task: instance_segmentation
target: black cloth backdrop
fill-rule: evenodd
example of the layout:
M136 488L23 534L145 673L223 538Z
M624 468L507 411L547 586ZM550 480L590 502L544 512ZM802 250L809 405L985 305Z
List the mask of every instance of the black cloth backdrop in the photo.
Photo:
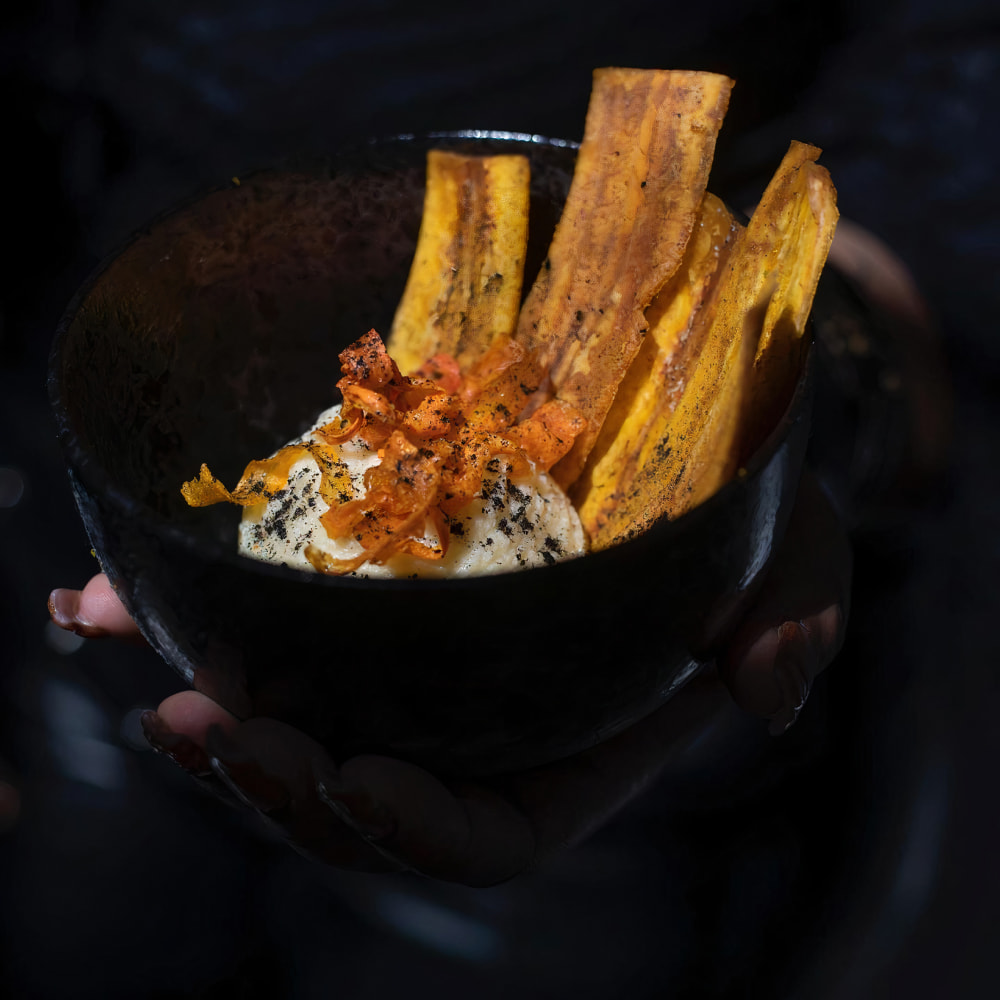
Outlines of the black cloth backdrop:
M1000 18L987 0L889 0L883 3L718 0L711 5L625 0L601 8L510 0L506 5L185 0L153 5L114 0L27 2L3 14L0 65L4 103L5 259L0 268L0 776L21 790L20 816L0 836L0 990L13 997L383 997L404 988L415 996L637 997L656 996L987 996L998 921L997 803L994 790L998 547L998 237ZM136 714L179 685L152 653L77 641L46 626L45 599L51 586L80 586L96 568L70 499L44 391L46 351L62 308L90 269L148 217L190 192L293 153L329 151L352 137L477 126L579 138L593 67L612 64L720 69L738 80L713 173L713 189L742 205L757 197L791 137L818 143L839 190L842 213L884 238L912 269L938 320L957 394L952 470L920 510L859 533L854 614L847 645L790 734L769 742L747 724L748 761L703 757L700 767L672 774L589 843L532 877L483 893L317 870L214 801L203 801L167 763L144 751Z

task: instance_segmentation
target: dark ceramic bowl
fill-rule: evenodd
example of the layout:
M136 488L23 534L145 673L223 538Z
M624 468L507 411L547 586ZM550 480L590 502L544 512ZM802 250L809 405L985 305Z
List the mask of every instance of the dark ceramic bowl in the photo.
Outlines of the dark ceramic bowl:
M235 552L239 510L226 505L192 511L183 502L178 487L206 461L224 481L236 481L248 459L265 456L303 430L335 399L339 351L372 326L386 333L404 285L421 217L425 153L431 147L525 153L532 164L531 246L526 285L542 260L570 180L576 147L532 136L470 133L381 141L309 167L258 173L178 208L145 227L82 287L61 323L52 356L50 389L77 503L101 563L148 640L190 683L241 716L268 715L296 725L327 745L336 757L368 750L396 755L444 772L482 774L527 767L579 751L608 737L655 709L698 668L745 608L783 532L796 489L808 434L809 382L804 378L787 413L741 477L693 512L612 550L540 569L461 580L375 581L327 577L245 559Z

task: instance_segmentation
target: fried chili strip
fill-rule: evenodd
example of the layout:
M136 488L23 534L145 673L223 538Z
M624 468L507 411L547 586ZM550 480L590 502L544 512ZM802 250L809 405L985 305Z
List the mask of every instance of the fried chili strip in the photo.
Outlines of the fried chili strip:
M310 457L316 460L321 472L320 494L327 503L340 502L337 498L353 494L350 477L335 448L318 446L310 443L287 445L270 458L249 463L240 480L231 492L212 474L206 464L201 464L199 478L183 483L181 493L189 506L200 507L226 502L247 507L266 503L287 486L291 467L299 461Z
M447 354L431 358L413 378L402 375L373 329L340 354L343 376L337 384L344 398L339 419L315 430L320 441L286 446L269 459L249 463L237 487L230 492L203 464L199 478L183 485L182 494L193 507L225 501L247 506L266 502L287 485L291 467L303 457L314 457L322 473L321 494L329 507L319 520L330 538L353 538L363 549L355 558L335 559L313 545L304 549L307 558L318 571L337 575L352 572L367 562L385 562L397 553L437 561L447 553L449 538L447 519L482 494L484 478L505 467L510 476L525 476L534 468L547 470L567 454L586 421L568 402L552 400L517 422L538 388L538 367L520 346L507 339L496 343L470 372L461 375L457 362ZM380 463L364 472L364 495L354 497L345 465L339 462L338 445L357 437L379 452Z

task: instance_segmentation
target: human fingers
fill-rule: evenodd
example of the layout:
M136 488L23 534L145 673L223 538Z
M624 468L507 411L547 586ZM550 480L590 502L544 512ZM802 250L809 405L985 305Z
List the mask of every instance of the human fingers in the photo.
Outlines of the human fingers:
M158 706L157 713L160 718L173 732L184 735L203 748L207 745L209 730L216 725L225 732L230 733L240 724L239 719L211 699L197 691L185 690L168 697Z
M652 782L667 764L686 752L720 713L730 709L731 698L711 667L657 711L612 738L584 752L522 772L477 781L441 779L413 765L385 757L359 756L344 763L335 776L317 774L320 796L340 818L384 856L426 876L472 886L491 886L529 870L560 850L582 841Z
M88 638L111 637L139 642L143 641L140 632L124 607L105 574L95 575L81 590L58 588L51 592L48 602L48 609L52 621L62 628Z
M819 673L831 663L842 645L849 610L852 557L845 526L813 475L805 474L785 538L758 598L719 660L721 674L738 706L769 721L772 733L782 733L796 720Z
M445 781L412 764L387 757L364 755L347 760L337 772L317 770L316 777L320 796L332 813L389 862L443 881L482 887L505 881L529 867L535 858L536 842L531 820L498 788L488 782Z
M207 731L203 758L188 759L220 782L233 796L254 810L304 855L336 866L365 871L411 870L429 877L472 886L489 886L512 878L562 848L583 839L648 784L672 757L685 749L729 696L712 672L696 680L665 707L614 738L583 754L515 775L479 781L442 779L406 761L374 755L355 756L337 767L321 746L299 731L275 720L256 718L224 730L211 725Z
M239 724L239 720L205 695L195 691L183 691L165 698L156 711L150 710L142 713L140 720L147 740L154 749L164 754L193 776L207 778L212 770L206 747L209 731L214 725L229 733Z
M322 772L333 783L337 767L323 747L300 730L274 719L254 718L234 725L211 725L206 734L204 754L211 777L229 796L255 812L266 827L283 838L300 853L314 860L345 869L373 872L396 871L407 866L373 847L353 826L347 824L320 798L315 775Z
M424 771L399 761L373 757L349 760L346 773L341 774L322 746L302 732L276 720L257 718L243 722L197 691L183 691L164 700L156 712L144 712L141 720L149 743L215 792L254 810L269 827L276 829L300 852L330 864L360 870L394 870L417 867L426 857L429 874L443 867L434 856L447 854L460 877L458 859L451 859L455 843L464 836L456 824L465 815L439 782ZM414 854L412 859L397 858L376 844L375 816L387 818L389 808L404 819L400 828L402 854Z
M610 740L576 756L521 773L479 781L448 781L404 761L372 755L355 756L337 767L321 745L294 728L276 720L257 718L241 723L196 691L173 696L142 719L151 741L215 793L252 809L304 855L335 866L364 871L412 870L433 878L474 886L494 885L521 873L562 848L582 840L654 779L664 765L686 750L719 712L730 704L728 694L713 670L708 669L662 708Z

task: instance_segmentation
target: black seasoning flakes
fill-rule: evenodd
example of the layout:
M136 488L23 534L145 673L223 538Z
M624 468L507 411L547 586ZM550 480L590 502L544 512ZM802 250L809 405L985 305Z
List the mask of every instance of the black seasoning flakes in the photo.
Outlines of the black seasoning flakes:
M526 515L525 509L523 506L513 513L512 518L513 522L520 528L523 534L532 534L535 526Z
M501 511L506 505L503 493L503 488L499 479L489 480L484 478L482 488L482 499L488 502L493 511Z
M529 494L514 483L508 479L506 487L507 495L515 501L525 504L529 503L530 498Z
M511 461L505 454L494 454L486 461L478 499L469 508L450 514L445 521L452 542L444 562L426 565L403 555L403 563L394 567L402 577L434 576L448 564L450 571L474 573L549 565L582 550L582 536L572 523L564 523L564 500L557 490L537 486L530 480L510 481ZM270 500L266 508L260 508L260 522L246 518L240 530L242 552L273 562L283 560L301 568L309 568L304 552L309 545L317 545L338 559L360 553L364 539L389 537L392 529L368 517L363 528L335 541L332 550L320 520L328 502L343 504L365 497L365 471L373 466L374 449L357 438L333 452L313 451L313 462L295 466L285 488L268 497L263 476L256 485L259 497ZM460 428L454 456L441 466L461 475L463 464L458 459L464 437L470 445L469 433ZM413 467L402 461L397 468L401 495L413 487ZM350 575L384 575L389 569L371 564ZM433 524L426 523L425 543L432 547L439 544ZM417 441L419 458L427 459L432 452ZM332 479L333 497L323 484L325 476ZM502 402L491 407L496 413L504 413ZM325 423L338 426L335 412ZM303 441L317 440L305 435Z

